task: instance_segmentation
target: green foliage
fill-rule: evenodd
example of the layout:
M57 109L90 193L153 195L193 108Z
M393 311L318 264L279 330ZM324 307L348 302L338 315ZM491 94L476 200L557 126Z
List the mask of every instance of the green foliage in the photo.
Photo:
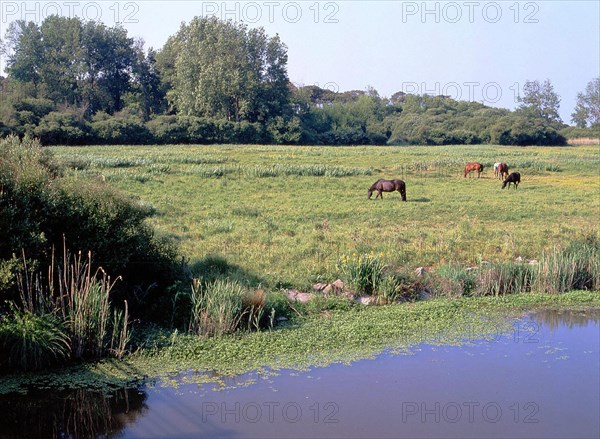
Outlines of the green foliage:
M54 300L54 306L60 312L64 326L69 335L71 347L72 357L78 359L83 357L94 358L99 358L107 354L110 348L122 354L127 343L128 314L111 309L109 297L114 284L104 271L101 276L91 271L91 252L85 261L81 254L70 257L65 250L63 266L58 273L58 287L51 281L50 291L57 289L59 294L58 298L47 298L48 302ZM42 291L28 293L40 295ZM125 301L125 310L127 306Z
M554 88L549 79L546 79L542 85L538 80L532 81L526 81L524 88L524 95L519 99L521 103L520 111L531 117L544 119L549 122L562 122L559 115L560 99L554 90Z
M37 142L26 138L21 142L16 136L0 141L0 260L9 260L24 251L28 258L38 261L40 267L50 266L53 248L62 248L64 241L71 249L94 252L96 265L104 267L108 272L123 276L124 281L120 287L125 296L131 293L130 302L133 312L142 313L140 306L143 302L143 313L148 316L158 312L170 299L160 297L165 288L179 276L179 268L176 262L177 253L173 245L157 237L145 221L153 212L147 205L139 203L101 182L61 177L61 171ZM145 289L146 294L132 294L134 289Z
M287 72L287 49L277 36L269 38L262 28L248 29L245 25L213 18L196 17L188 24L183 24L177 34L168 40L163 51L157 57L159 69L171 86L167 94L168 101L181 115L206 117L234 121L265 121L286 114L289 96Z
M476 278L475 273L471 270L454 265L445 264L438 268L437 273L439 276L434 283L433 289L436 293L451 297L470 296L474 292L476 285Z
M580 289L598 290L600 286L600 248L598 239L591 235L588 239L574 241L565 248L555 248L549 252L545 252L539 260L529 263L521 261L517 262L503 262L491 263L487 262L477 267L464 268L454 265L440 266L430 280L432 290L437 294L452 297L475 295L491 295L495 296L530 292L555 294Z
M4 369L24 371L39 370L51 365L59 363L69 358L70 354L70 347L69 338L61 320L51 313L36 314L28 310L19 310L13 306L8 314L0 316L0 370Z
M563 145L567 143L565 137L558 132L558 126L550 123L545 119L538 117L526 116L516 113L504 117L498 120L490 129L490 136L491 142L503 145Z
M100 144L145 144L152 140L149 130L141 120L135 117L113 117L102 120L98 120L91 123L91 127L93 139L93 143ZM55 144L60 142L44 142Z
M87 143L90 139L88 124L80 119L76 115L69 113L64 113L53 111L42 118L34 130L35 136L39 137L42 143L51 145L55 144L78 145Z

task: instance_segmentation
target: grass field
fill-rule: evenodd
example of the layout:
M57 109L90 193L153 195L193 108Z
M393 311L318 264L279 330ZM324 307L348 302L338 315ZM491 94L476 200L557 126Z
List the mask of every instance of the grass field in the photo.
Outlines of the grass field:
M156 146L52 147L53 154L70 166L73 178L101 178L152 206L155 212L150 221L159 232L177 240L195 275L199 276L212 267L250 284L261 284L268 288L293 287L307 290L315 281L335 279L338 275L336 264L342 255L375 252L392 269L411 271L420 266L438 267L445 264L468 266L485 260L494 262L539 258L543 253L576 239L599 235L600 201L600 149L598 145L547 148L537 147L454 146L442 147L312 147L227 145L223 146ZM400 178L406 181L408 202L402 204L399 193L385 194L383 200L367 200L367 189L377 178ZM494 179L492 164L497 161L508 162L509 171L519 171L523 179L518 190L501 190L499 180ZM462 178L462 168L467 161L479 161L486 166L482 178Z

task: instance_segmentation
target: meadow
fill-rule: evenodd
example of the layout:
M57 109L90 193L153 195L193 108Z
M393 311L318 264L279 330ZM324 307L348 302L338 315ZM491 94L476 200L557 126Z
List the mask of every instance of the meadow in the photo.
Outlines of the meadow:
M68 178L105 180L149 206L155 214L149 220L158 232L177 241L194 277L227 276L246 284L270 289L291 288L310 291L312 283L333 280L340 275L339 261L355 254L376 254L391 271L410 273L422 266L435 270L451 267L470 267L481 263L536 259L575 240L598 239L600 210L600 150L598 146L540 147L475 146L397 147L322 147L231 145L205 146L116 146L52 147L51 152L69 167ZM383 200L367 200L367 190L377 178L401 178L406 182L408 202L401 202L399 193L384 194ZM501 181L494 178L492 166L497 160L508 163L510 172L519 170L522 180L518 190L501 188ZM479 161L486 166L481 178L462 176L464 162Z

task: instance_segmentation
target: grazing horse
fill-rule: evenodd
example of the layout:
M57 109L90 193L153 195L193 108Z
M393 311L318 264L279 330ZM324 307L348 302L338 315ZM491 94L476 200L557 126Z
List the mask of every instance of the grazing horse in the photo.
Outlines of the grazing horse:
M513 183L516 190L518 187L519 182L520 184L520 173L518 172L513 172L503 181L502 185L502 189L504 189L508 183L508 187L510 188L510 183Z
M464 177L466 178L467 174L475 170L478 174L478 179L483 171L484 166L480 163L475 162L471 162L466 164L464 171Z
M379 179L369 188L368 193L368 198L371 199L372 193L376 190L378 193L375 199L379 197L383 198L382 196L382 192L390 192L397 191L401 193L402 201L406 201L406 186L404 181L396 179L397 180L391 180Z
M508 165L505 163L498 163L497 173L496 176L503 180L508 176Z

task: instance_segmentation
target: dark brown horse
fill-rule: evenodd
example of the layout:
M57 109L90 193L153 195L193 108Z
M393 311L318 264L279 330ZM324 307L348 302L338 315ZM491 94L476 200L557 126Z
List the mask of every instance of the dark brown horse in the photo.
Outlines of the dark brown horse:
M516 190L518 187L519 182L520 184L520 173L518 172L513 172L503 181L502 185L502 189L504 189L508 184L509 190L510 188L510 183L513 183Z
M391 180L379 179L372 185L368 191L368 198L370 199L374 191L378 192L375 199L379 197L383 198L382 196L382 192L390 192L397 191L401 193L402 201L406 201L406 186L404 181L400 180Z
M475 170L478 174L478 179L483 171L484 166L480 163L475 162L471 162L466 164L464 171L464 177L466 178L467 174Z

